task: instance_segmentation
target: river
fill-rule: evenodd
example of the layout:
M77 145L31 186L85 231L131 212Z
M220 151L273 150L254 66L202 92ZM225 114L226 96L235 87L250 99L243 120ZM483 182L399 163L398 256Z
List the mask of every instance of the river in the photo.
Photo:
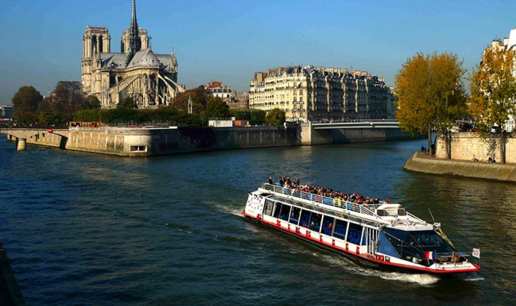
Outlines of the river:
M391 304L508 305L514 303L516 294L516 185L495 182L409 173L402 170L403 162L423 144L418 141L375 144L283 148L203 153L147 159L126 159L32 147L18 154L13 145L0 139L0 240L4 243L23 294L29 305L354 305ZM469 252L474 246L481 249L481 273L462 279L448 279L431 276L380 272L359 267L345 259L245 221L239 215L248 194L269 176L288 175L344 191L355 192L400 201L414 214L430 221L428 207L458 248Z

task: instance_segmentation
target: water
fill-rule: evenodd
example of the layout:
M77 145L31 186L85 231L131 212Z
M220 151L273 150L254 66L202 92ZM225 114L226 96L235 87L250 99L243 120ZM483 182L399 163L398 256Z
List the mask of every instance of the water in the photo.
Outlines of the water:
M2 139L0 145L0 239L5 244L23 294L30 305L301 305L392 304L505 305L514 304L516 272L516 225L516 185L485 181L433 176L404 172L401 167L410 154L421 146L421 142L405 142L382 144L308 147L218 152L167 157L144 160L128 159L36 148L20 153ZM435 276L379 272L357 266L347 260L247 222L238 216L245 202L247 193L257 187L268 175L288 174L309 181L342 189L401 201L416 215L429 219L429 207L459 248L469 251L473 247L480 247L482 252L482 272L467 279L441 279Z

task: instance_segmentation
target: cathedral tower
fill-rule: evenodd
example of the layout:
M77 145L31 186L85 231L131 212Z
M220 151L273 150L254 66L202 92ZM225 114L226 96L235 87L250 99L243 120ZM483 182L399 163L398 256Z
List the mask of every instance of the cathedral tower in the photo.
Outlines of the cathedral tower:
M111 38L108 29L104 27L92 27L88 26L85 31L83 37L83 51L81 65L81 80L84 92L91 92L93 85L93 79L92 75L95 68L96 59L100 58L100 54L111 53Z

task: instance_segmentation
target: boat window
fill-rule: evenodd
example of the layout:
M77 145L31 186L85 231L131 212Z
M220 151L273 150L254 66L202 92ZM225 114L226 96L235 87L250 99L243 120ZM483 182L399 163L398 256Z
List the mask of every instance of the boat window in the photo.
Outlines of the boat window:
M282 205L281 203L276 203L274 212L273 217L278 218L279 218L280 213Z
M328 235L332 235L334 221L334 217L324 216L324 219L322 227L322 233Z
M317 213L313 213L311 214L310 223L310 227L309 227L311 230L319 232L321 223L322 215Z
M300 226L304 226L302 227L308 228L310 223L310 219L311 213L310 211L302 210L300 221Z
M291 213L290 214L290 218L289 222L293 224L298 225L299 221L299 217L300 215L301 209L297 207L292 207Z
M273 211L274 207L274 202L270 200L266 200L265 202L264 209L264 214L270 216L272 216Z
M438 234L434 230L426 231L404 231L390 228L386 228L385 231L387 238L400 254L402 258L412 257L423 258L425 251L432 251L438 254L449 254L453 252L454 248Z
M360 244L361 237L362 233L362 226L354 223L350 223L349 230L348 234L347 241L354 244Z
M279 216L279 218L283 220L288 221L289 217L290 210L291 206L289 205L282 204L281 209Z
M333 236L338 238L341 239L345 239L347 224L347 222L340 220L336 220Z

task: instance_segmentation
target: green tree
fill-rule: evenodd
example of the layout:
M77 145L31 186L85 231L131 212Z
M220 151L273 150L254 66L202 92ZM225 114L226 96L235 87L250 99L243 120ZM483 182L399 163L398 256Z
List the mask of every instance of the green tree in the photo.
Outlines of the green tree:
M502 163L506 163L506 145L508 133L506 123L510 115L516 115L516 79L513 74L515 65L515 55L513 50L507 50L500 48L487 48L484 52L480 66L472 73L471 84L471 95L469 101L469 111L481 133L481 138L488 138L492 137L491 131L494 129L494 135L500 138L500 154Z
M41 103L42 103L43 99L42 95L32 86L24 86L19 89L15 95L12 100L12 104L14 109L13 117L17 124L23 126L28 126L34 124L37 120L37 113Z
M95 96L90 95L85 98L84 103L82 107L82 109L100 109L101 107L101 103L97 97Z
M461 80L465 72L457 56L447 53L425 55L418 53L413 57L409 58L402 68L396 78L395 87L398 109L396 116L403 130L421 134L427 134L428 147L429 153L433 144L432 137L433 130L446 139L448 158L451 158L451 136L450 129L454 124L456 120L464 116L466 108L466 102L464 89Z
M283 126L285 122L286 118L285 117L285 112L277 108L267 112L265 120L266 123L271 126L278 127L278 128Z
M135 101L132 97L125 97L120 100L117 106L117 109L124 110L133 110L137 109L137 105Z
M219 98L210 97L208 100L206 111L206 115L207 119L224 119L230 117L231 115L228 105L221 99Z
M250 110L249 119L250 124L253 125L261 125L265 123L266 112L262 110L258 110L252 109L254 110Z

